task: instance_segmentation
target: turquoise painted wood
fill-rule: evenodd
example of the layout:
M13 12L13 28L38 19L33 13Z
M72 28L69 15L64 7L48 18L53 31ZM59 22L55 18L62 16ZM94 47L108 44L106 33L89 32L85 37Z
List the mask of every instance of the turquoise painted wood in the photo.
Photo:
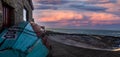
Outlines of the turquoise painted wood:
M16 42L13 47L14 49L18 49L24 52L25 51L34 44L37 39L38 39L30 24L28 24L23 31L20 36L19 36L17 41ZM25 30L30 30L32 32L27 31Z
M46 57L48 53L48 51L46 47L41 43L41 40L38 40L36 44L35 43L33 50L26 56L29 57Z
M6 34L8 30L9 29L6 29L1 33L0 38L0 45L1 43L0 51L2 49L11 48L14 44L19 36L21 32L22 31L17 31L17 35L16 39L11 39L13 40L9 39L5 39L3 38L4 34ZM23 28L27 25L27 22L22 22L22 23L17 26L19 26ZM3 41L4 41L4 42L3 43Z
M38 39L36 35L36 34L32 28L31 24L27 22L23 22L21 23L17 26L19 29L16 34L17 34L17 37L14 39L7 39L3 38L3 36L8 30L9 29L5 29L0 35L0 57L10 57L8 56L15 57L46 57L49 51L48 50L43 44L41 39L40 38ZM32 46L32 50L31 48Z
M5 29L0 35L0 45L4 40L4 38L1 38L3 34L7 32L7 29ZM1 50L1 46L0 48Z
M0 52L0 57L25 57L27 55L24 53L20 52L16 50L7 50Z

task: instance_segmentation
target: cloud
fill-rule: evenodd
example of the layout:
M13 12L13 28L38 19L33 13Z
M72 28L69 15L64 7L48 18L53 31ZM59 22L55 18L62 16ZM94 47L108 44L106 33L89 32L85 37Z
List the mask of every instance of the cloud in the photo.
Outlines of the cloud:
M34 2L34 8L35 6L34 15L35 21L42 24L46 26L53 27L77 27L81 28L86 27L96 27L94 28L106 27L108 26L109 28L113 26L109 26L112 25L115 27L119 24L120 24L120 6L119 8L120 4L120 0L33 0ZM119 13L119 14L115 14L115 13Z
M114 13L119 12L120 14L120 6L119 8L120 4L119 5L117 4L112 3L108 3L106 4L96 4L96 6L99 6L107 8L107 10L105 11L109 12L113 12Z
M68 26L72 25L75 26L92 26L103 25L107 25L120 24L120 17L117 15L112 14L108 13L94 13L96 12L92 13L88 13L86 12L83 14L82 15L87 17L87 19L85 19L85 17L81 20L74 20L62 22L60 23L63 23L64 27L65 25ZM81 14L80 12L79 14Z
M68 9L72 9L73 11L73 8L79 11L83 10L90 11L102 11L106 12L104 11L111 12L118 12L120 9L119 5L120 7L120 5L117 4L120 4L118 0L32 0L37 3L34 3L35 9L39 10L48 9L56 9L54 10L58 9L62 9L63 10L67 8ZM55 6L58 5L60 6Z
M115 13L120 12L120 6L119 8L120 4L120 0L84 0L86 1L82 2L77 3L77 2L73 4L69 4L69 7L70 5L72 9L72 7L80 10L83 9L81 10L94 11L99 11L110 12ZM79 0L79 1L80 1L81 0Z
M108 8L102 7L100 7L92 5L79 5L73 4L75 5L69 5L74 8L82 10L81 9L83 10L94 11L104 11Z
M94 20L103 21L111 21L116 20L120 20L119 17L119 16L107 13L95 13L91 14L90 18L91 16L90 20Z
M89 21L85 21L77 20L67 20L65 21L60 21L55 24L59 25L63 27L70 26L76 27L77 25L78 27L81 26L87 26Z
M57 7L56 6L44 5L35 5L35 8L36 10L39 9L37 10L42 9L40 10L49 9L57 9Z
M112 3L116 3L118 1L114 0L87 0L84 2L91 4L101 4Z
M32 0L34 4L40 2L40 0Z
M68 1L64 0L40 0L39 3L44 4L49 4L56 5L68 3Z
M57 22L61 21L74 20L72 19L76 20L80 20L84 18L81 14L79 14L76 12L68 11L56 10L57 11L53 10L47 10L43 11L39 14L36 16L34 16L34 18L39 20L41 22L54 22L59 21Z
M58 27L56 26L63 27L70 27L68 26L73 27L83 27L90 26L88 27L92 26L91 27L93 26L106 25L120 24L120 17L117 15L112 14L108 13L104 13L90 12L79 12L67 10L42 10L40 11L36 11L36 14L34 14L34 19L35 17L36 22L41 23L43 23L47 26L54 26Z
M107 13L94 13L88 16L91 18L89 19L93 25L102 24L120 24L120 17L116 15Z

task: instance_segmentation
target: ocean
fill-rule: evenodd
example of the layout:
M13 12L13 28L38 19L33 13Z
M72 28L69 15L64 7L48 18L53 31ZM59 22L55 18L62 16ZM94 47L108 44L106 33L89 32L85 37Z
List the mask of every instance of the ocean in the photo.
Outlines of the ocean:
M120 37L120 31L114 30L101 30L87 29L60 29L52 28L48 28L50 29L45 29L51 31L64 33L75 34L81 34L94 35L98 35L111 36Z

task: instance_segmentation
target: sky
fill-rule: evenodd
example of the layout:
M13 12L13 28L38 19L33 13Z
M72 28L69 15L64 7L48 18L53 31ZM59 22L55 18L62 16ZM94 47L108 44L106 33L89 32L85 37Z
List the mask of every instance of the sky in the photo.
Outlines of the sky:
M33 13L33 17L36 23L39 23L37 24L42 25L48 28L60 28L77 29L97 29L114 30L120 30L120 25L119 27L120 23L120 0L33 0L34 9Z

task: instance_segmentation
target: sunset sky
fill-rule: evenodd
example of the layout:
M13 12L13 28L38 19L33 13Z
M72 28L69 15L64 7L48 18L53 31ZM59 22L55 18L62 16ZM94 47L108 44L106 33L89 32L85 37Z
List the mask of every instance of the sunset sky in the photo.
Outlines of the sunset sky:
M120 0L33 0L34 7L33 16L35 20L35 22L41 25L43 25L47 27L48 28L64 28L85 29L105 29L120 30L120 25L119 27L120 23Z

